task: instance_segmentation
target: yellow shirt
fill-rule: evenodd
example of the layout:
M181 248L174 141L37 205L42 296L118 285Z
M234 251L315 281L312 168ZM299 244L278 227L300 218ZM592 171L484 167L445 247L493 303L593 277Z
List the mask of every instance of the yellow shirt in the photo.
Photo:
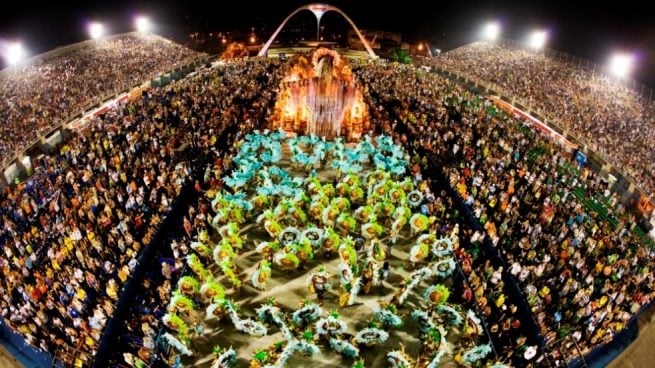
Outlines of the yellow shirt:
M111 298L116 298L117 294L116 286L115 285L113 286L110 284L109 284L106 289L106 291L107 295Z
M118 276L122 283L124 283L126 280L128 276L128 272L124 269L126 268L122 268L118 273Z
M64 240L65 245L66 249L70 251L71 250L73 249L73 245L72 240L70 237L66 237Z

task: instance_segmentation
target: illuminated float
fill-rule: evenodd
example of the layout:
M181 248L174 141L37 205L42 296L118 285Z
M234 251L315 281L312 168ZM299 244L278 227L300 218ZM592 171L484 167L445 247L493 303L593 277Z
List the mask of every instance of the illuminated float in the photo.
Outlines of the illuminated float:
M313 54L310 61L305 55L300 55L289 61L289 69L286 76L283 80L271 123L273 129L282 129L288 133L295 133L305 135L310 134L330 140L339 137L344 137L346 141L356 141L364 134L369 131L370 126L367 107L364 103L361 91L361 86L356 83L351 70L346 61L336 51L325 48L318 48Z

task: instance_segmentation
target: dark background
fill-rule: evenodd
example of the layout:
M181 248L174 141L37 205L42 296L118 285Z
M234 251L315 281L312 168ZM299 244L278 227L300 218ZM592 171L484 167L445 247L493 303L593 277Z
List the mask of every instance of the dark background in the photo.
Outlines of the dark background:
M629 1L606 3L583 1L462 1L458 0L421 2L404 0L392 2L350 0L346 1L333 0L328 3L339 7L350 16L360 28L386 30L400 32L408 39L427 40L433 48L439 48L445 51L476 39L482 24L495 19L503 23L503 36L522 41L530 31L536 28L547 28L550 33L548 47L564 51L605 65L612 51L634 51L638 56L638 62L631 76L651 86L655 86L655 17L644 1ZM252 26L265 38L293 9L310 1L215 1L210 3L195 1L177 1L118 0L110 2L90 1L53 1L43 4L27 1L12 2L13 11L4 9L0 15L0 40L14 39L21 40L32 56L56 47L87 39L85 24L90 20L102 21L109 33L120 33L132 30L132 17L138 13L147 14L158 27L156 32L183 42L189 33L234 30L250 31ZM327 13L322 22L327 31L337 32L346 23L335 14ZM300 13L293 22L298 28L307 24L308 38L315 33L311 12Z

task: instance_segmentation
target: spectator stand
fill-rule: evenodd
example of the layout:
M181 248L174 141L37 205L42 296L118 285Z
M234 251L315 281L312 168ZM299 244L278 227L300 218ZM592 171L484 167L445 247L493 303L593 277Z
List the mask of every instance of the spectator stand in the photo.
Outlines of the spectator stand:
M522 294L518 284L511 274L507 272L503 272L502 276L509 293L508 298L513 303L519 307L520 320L527 324L523 330L527 336L529 344L536 344L541 348L547 350L544 339L539 332L539 328ZM454 201L467 224L474 230L479 231L484 231L484 229L460 196L454 188L450 185L438 162L425 151L420 154L430 156L429 167L426 173L431 173L434 183L440 183L442 187ZM504 270L510 268L492 244L488 237L485 237L482 250L484 255L484 259L490 259L494 267L503 266ZM489 337L488 323L485 318L485 332ZM547 360L547 366L554 367L554 363ZM461 266L458 261L458 271L461 272ZM494 347L498 344L494 339L490 340L494 342Z
M141 291L140 286L146 276L146 274L157 254L159 249L163 248L165 240L172 236L175 230L180 230L178 221L182 216L185 209L193 200L195 193L192 183L187 183L174 203L171 210L148 246L144 249L139 257L138 262L140 266L136 268L133 275L130 279L124 286L119 300L113 315L105 328L97 353L96 353L92 367L109 367L109 358L111 350L116 348L115 344L118 338L121 327L125 321L132 302Z
M586 59L560 51L545 47L540 52L551 58L578 68L583 68L594 73L600 73L611 77L608 66L603 66ZM655 96L653 89L643 84L632 78L615 78L615 80L627 88L631 89L645 100L651 102ZM525 43L507 38L499 38L496 43L508 48L519 49L525 50L529 49Z
M572 135L564 125L555 118L541 119L547 114L540 110L535 110L526 102L514 97L505 96L501 94L502 88L492 83L488 83L471 76L458 73L435 66L433 66L433 71L441 75L464 85L473 92L481 92L490 95L498 95L502 100L526 111L526 112L565 137L569 141L576 143L579 147L578 149L588 157L587 164L591 170L608 180L613 176L614 180L611 189L614 192L621 195L623 203L632 208L638 198L647 196L630 178L617 168L609 163L599 154L593 151L588 143L581 138Z
M639 324L653 323L651 321L655 312L655 302L651 302L642 308L637 314L632 317L625 328L614 336L612 340L608 343L597 347L590 352L586 357L582 357L575 359L568 363L568 366L572 368L599 368L607 366L616 358L633 342L639 337ZM567 341L562 341L562 343L567 343Z
M614 336L609 343L598 346L585 356L574 339L568 336L549 342L543 346L547 352L553 351L564 345L573 346L578 353L578 357L565 357L565 364L569 367L602 367L606 366L634 341L639 336L638 321L645 319L644 315L649 315L653 313L653 301L640 309L638 313L632 317L625 328ZM623 202L633 206L640 195L644 195L633 182L614 167L609 165L601 156L591 150L577 138L570 135L566 137L581 145L588 158L588 164L589 168L605 177L612 174L616 179L611 188L615 192L622 195ZM492 84L486 83L469 76L463 76L435 66L434 71L442 75L465 85L472 91L483 91L494 94L501 89ZM601 217L607 216L601 199L593 199L587 202L583 200L587 194L576 191L574 195L584 203L585 207L596 212L600 213ZM518 107L524 108L524 102L519 102L515 99L502 96L503 100L511 103ZM641 229L635 227L636 233L640 234L641 240L652 244ZM550 127L561 133L563 128L548 121ZM571 57L560 55L560 59L564 61L577 60ZM604 218L614 225L618 220L614 218ZM578 59L577 66L585 67L583 61ZM642 94L643 99L649 97ZM455 196L459 195L454 191Z
M55 123L30 141L26 139L12 155L7 155L3 151L3 161L0 166L5 170L5 175L0 175L0 188L13 181L15 176L24 175L25 168L22 161L28 152L39 148L47 150L52 137L64 129L74 120L103 103L138 86L142 83L135 83L131 75L127 75L125 81L117 81L116 85L103 89L98 97L84 106L70 106L70 111L63 111L64 118L50 117ZM156 35L143 35L137 32L128 33L104 37L98 40L90 40L56 49L46 53L32 57L19 65L0 71L0 80L8 79L16 73L20 74L19 67L23 70L41 63L47 66L48 61L66 57L97 46L99 42L109 42L133 39L139 39L146 37L164 45L173 45L172 41ZM188 60L174 63L171 69L161 74L166 75L176 74L176 78L186 74L208 60L205 56L200 56L188 63ZM153 75L138 75L137 79L148 79ZM160 70L148 70L146 73L161 72ZM8 171L13 177L7 177L8 168L13 168Z
M64 131L68 129L74 129L80 121L82 121L91 114L100 112L103 103L111 102L113 100L117 100L123 95L130 96L136 91L146 88L161 86L180 79L193 72L198 68L206 64L212 57L203 57L196 59L189 63L174 68L162 74L143 83L136 83L119 91L112 91L108 94L97 99L77 112L73 113L70 118L55 124L52 128L33 141L23 149L1 163L1 166L4 171L0 177L0 188L13 183L15 178L22 179L29 174L22 163L22 158L29 156L27 152L45 152L62 139L53 142L52 139L57 133L64 135ZM8 169L12 164L16 164L16 172L9 178Z
M24 338L15 332L0 319L0 342L6 347L7 351L13 355L26 367L63 367L63 361L67 361L64 356L64 351L56 351L52 355L28 344ZM173 69L175 75L175 79L179 79L183 77L205 63L205 59L196 60L182 67ZM63 129L62 123L52 130ZM139 87L140 84L134 85ZM79 113L76 118L80 117ZM38 144L38 141L33 144Z

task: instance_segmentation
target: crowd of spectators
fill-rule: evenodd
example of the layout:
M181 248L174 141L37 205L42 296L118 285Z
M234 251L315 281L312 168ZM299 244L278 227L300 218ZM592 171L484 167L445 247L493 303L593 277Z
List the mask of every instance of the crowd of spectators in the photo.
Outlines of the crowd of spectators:
M77 114L83 109L103 98L170 70L175 66L180 66L198 58L200 54L155 35L127 35L116 38L91 42L80 48L51 57L45 57L29 65L13 67L5 70L0 80L0 162L4 162L50 129L61 121Z
M655 193L655 154L649 149L655 141L655 103L644 99L639 95L598 70L574 65L547 56L543 53L506 47L499 44L476 42L442 54L434 60L436 65L444 69L495 85L500 93L509 97L517 97L549 120L560 124L573 135L580 138L609 162L624 172L651 198Z
M10 188L0 197L2 222L0 246L4 253L0 260L0 305L2 316L12 328L23 335L29 343L59 356L88 362L95 352L107 319L111 317L122 286L136 267L139 251L149 243L183 185L193 179L192 159L181 152L185 149L199 150L213 156L219 134L229 128L236 137L261 120L279 82L276 61L256 60L205 69L179 82L148 90L142 98L117 106L84 127L54 153L46 156L36 165L35 174L16 187Z
M453 112L454 101L460 101L464 98L474 98L471 94L459 85L415 67L401 64L371 64L355 70L367 89L366 99L370 106L372 125L393 136L396 141L405 145L409 151L418 155L411 159L427 168L428 156L441 164L457 161L452 147L457 146L455 134L460 133L452 127L453 122L447 115ZM519 366L524 366L534 362L535 366L545 365L543 355L533 356L526 362L524 354L532 342L527 339L525 316L519 316L517 306L510 301L507 285L501 280L502 270L498 270L486 260L491 256L483 251L482 243L486 236L484 231L474 230L458 210L450 196L444 201L439 201L437 206L431 209L431 213L445 213L446 217L440 217L439 222L447 224L454 220L462 227L460 236L462 245L457 252L461 267L469 281L470 287L461 298L475 303L487 325L488 331L494 340L501 360ZM444 178L434 177L434 184L443 186L449 183L439 183ZM440 198L446 196L442 191Z
M136 258L143 245L147 244L188 175L186 165L173 162L175 152L170 139L162 134L165 121L146 118L124 105L96 121L84 132L76 135L55 154L44 158L44 165L37 169L41 175L7 191L2 197L1 207L3 227L0 235L4 256L1 260L3 277L0 288L2 315L10 326L23 334L30 343L50 352L73 350L90 354L97 346L105 322L112 313L120 288L137 265ZM144 112L154 105L144 101L140 107ZM89 355L70 353L88 359Z
M198 199L192 203L181 203L188 208L167 241L170 245L157 254L142 285L145 292L138 297L131 310L118 344L110 361L115 367L166 364L173 366L179 365L174 356L161 347L161 333L165 331L161 322L162 312L170 299L171 287L175 288L177 280L184 272L186 266L185 257L190 252L189 243L196 240L200 231L209 229L208 223L210 203L202 193L208 190L219 190L222 186L222 174L231 168L231 158L238 152L234 143L256 128L262 126L274 101L275 91L283 74L276 61L255 60L243 62L229 63L217 68L201 72L180 83L191 88L185 96L192 97L189 105L194 106L192 113L195 124L189 139L198 155L192 159L196 168L192 177L195 181L194 190ZM216 114L219 110L225 114Z
M441 165L447 178L482 228L462 224L458 259L472 289L462 297L477 304L492 336L504 346L499 352L501 360L540 366L547 350L555 360L573 358L577 344L583 353L610 340L640 308L654 297L655 281L651 272L653 252L636 233L635 219L599 175L575 165L569 153L534 130L528 124L495 109L488 100L439 75L408 65L372 63L353 68L363 85L373 126L406 146L417 169L428 167L428 159ZM140 250L149 243L184 184L195 181L196 191L219 188L221 173L230 166L226 148L265 121L282 76L280 61L256 59L216 65L166 86L150 89L140 99L121 104L100 116L35 165L35 173L24 182L0 195L0 250L0 312L9 325L32 344L50 352L89 361L97 348L104 326L111 317L122 286L135 268ZM597 151L615 158L646 189L652 188L652 161L634 153L646 146L653 132L647 125L653 108L599 76L529 52L502 49L496 45L474 44L447 54L438 64L495 83L564 121L571 131L594 143ZM174 59L155 61L147 68L122 69L118 61L101 63L99 58L74 54L49 60L5 78L0 85L0 118L20 116L22 131L43 131L67 110L72 112L122 79L130 84ZM141 283L148 291L139 297L126 323L128 328L121 341L129 341L130 348L117 350L130 366L151 359L159 317L188 242L193 240L208 212L206 202L191 205L183 223L184 235L158 272L151 272ZM535 350L526 342L527 326L506 286L508 279L517 282L549 348ZM448 233L461 218L452 199L441 192L430 204L429 212L439 218L440 232ZM145 58L156 47L131 38L100 42L95 48L111 48L103 42L124 42L115 52L127 61L129 49ZM17 148L13 140L28 139L12 131L12 119L2 132L2 157ZM192 166L196 158L181 153L186 149L214 162L201 172ZM499 262L488 262L481 249L486 241L503 256ZM65 82L48 87L41 74L62 73ZM194 56L181 52L179 61ZM470 67L457 58L470 58ZM565 345L554 342L568 336ZM11 85L21 85L14 93Z
M151 361L157 358L157 345L160 339L161 319L165 313L165 306L169 302L171 292L185 265L185 257L189 250L188 246L179 243L180 239L172 238L170 242L170 247L165 249L147 266L149 270L145 278L140 285L141 292L137 294L129 311L129 317L122 326L123 330L119 338L114 345L114 354L111 365L117 367L144 367L149 365Z
M552 143L516 122L492 118L469 120L473 133L470 141L464 142L460 163L447 168L451 183L472 207L494 245L499 248L507 263L507 269L520 284L544 337L549 341L571 335L586 354L595 346L609 341L615 333L623 329L631 316L652 299L655 281L648 270L653 254L646 244L629 228L635 225L635 219L626 213L615 194L608 192L608 183L587 169L580 171L570 165L568 157ZM598 197L603 209L593 205ZM618 217L621 221L611 222Z
M496 110L490 102L435 74L410 66L391 64L373 64L356 71L367 88L373 119L379 116L379 120L373 122L409 145L422 147L443 166L450 182L484 228L484 234L474 232L468 240L474 245L486 236L503 256L503 267L499 269L483 264L466 267L470 278L480 284L494 273L509 274L518 282L547 344L570 335L585 353L608 340L625 326L629 318L652 299L655 284L650 271L652 252L634 231L635 219L623 206L615 194L610 193L607 183L589 170L575 167L569 153L534 131L530 126ZM575 345L570 341L554 353L568 359L576 355ZM497 301L500 293L492 287L490 295L483 295L490 301ZM514 321L501 319L491 323L509 324L511 334Z

